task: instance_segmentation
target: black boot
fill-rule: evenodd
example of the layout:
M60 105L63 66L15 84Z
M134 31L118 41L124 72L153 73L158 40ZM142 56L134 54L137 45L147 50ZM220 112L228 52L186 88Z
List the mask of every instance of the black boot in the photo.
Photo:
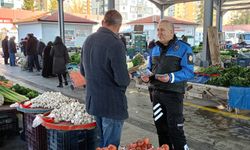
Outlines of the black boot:
M63 86L63 84L62 83L58 83L60 84L56 87L62 88Z

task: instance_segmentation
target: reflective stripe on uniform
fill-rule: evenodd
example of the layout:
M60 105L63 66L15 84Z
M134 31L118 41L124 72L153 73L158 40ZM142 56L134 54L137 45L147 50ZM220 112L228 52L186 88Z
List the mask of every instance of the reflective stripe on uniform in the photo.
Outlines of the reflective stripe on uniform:
M162 112L153 119L156 121L159 119L160 119L160 117L164 114Z
M158 102L153 108L153 110L157 109L160 105Z

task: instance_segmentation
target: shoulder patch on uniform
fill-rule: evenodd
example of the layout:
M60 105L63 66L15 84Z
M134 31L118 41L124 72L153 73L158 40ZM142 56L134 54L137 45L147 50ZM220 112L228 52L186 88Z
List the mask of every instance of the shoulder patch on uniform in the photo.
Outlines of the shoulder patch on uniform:
M174 47L174 50L177 51L180 47L177 43Z
M193 54L191 53L187 53L187 63L190 65L194 64L193 61Z

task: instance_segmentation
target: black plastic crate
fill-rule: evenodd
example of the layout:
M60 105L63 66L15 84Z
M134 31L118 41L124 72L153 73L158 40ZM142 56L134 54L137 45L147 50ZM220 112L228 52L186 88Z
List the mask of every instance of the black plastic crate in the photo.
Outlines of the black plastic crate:
M48 142L48 150L95 150L98 145L97 129L95 128L96 129L86 130L79 130L69 131L51 130L47 130Z
M4 112L6 113L1 112L0 115L0 146L2 146L4 144L5 140L8 136L10 136L14 134L18 134L18 119L15 113L7 112L8 113Z
M47 150L47 129L42 126L41 125L35 128L32 127L32 124L36 114L28 113L24 113L24 121L25 137L26 143L27 141L28 150Z
M18 133L18 119L16 115L17 114L11 113L4 113L0 115L0 135L4 134L17 133Z

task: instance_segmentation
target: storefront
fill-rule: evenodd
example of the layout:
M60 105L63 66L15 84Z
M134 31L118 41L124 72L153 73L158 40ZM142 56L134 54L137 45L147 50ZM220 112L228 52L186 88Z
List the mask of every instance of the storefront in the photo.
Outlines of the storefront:
M59 30L58 21L58 13L56 12L52 14L48 13L42 16L34 18L32 18L29 20L19 21L17 22L19 39L23 38L29 33L33 33L37 39L41 40L46 43L50 41L54 41L55 37L60 35ZM65 13L65 43L67 47L81 47L84 41L88 35L92 33L93 29L93 26L98 23L91 20Z

